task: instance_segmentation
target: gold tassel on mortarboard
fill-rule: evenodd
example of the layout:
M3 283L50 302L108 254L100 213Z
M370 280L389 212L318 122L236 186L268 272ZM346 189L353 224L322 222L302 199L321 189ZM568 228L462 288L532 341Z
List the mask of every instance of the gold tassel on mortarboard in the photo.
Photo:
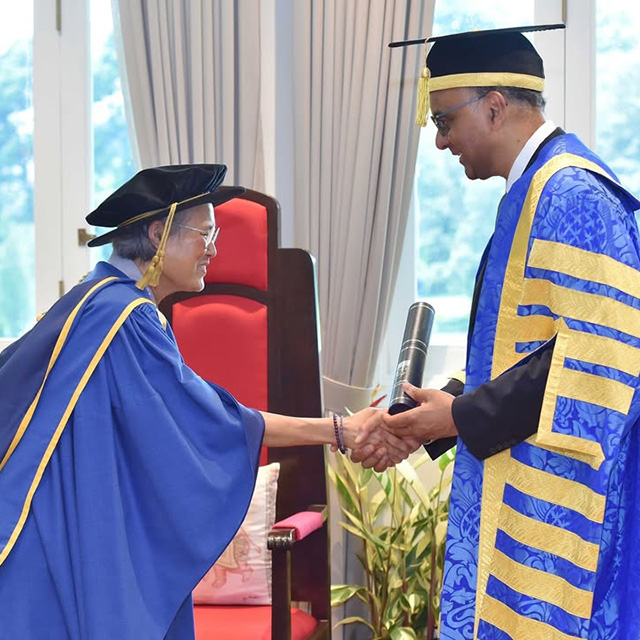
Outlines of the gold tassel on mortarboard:
M418 96L417 100L416 125L423 127L427 125L427 117L429 110L429 86L430 72L427 66L426 59L429 45L425 42L425 65L422 69L421 76L418 81Z
M430 74L429 69L425 66L422 71L421 76L418 82L418 97L417 102L416 125L423 127L427 125L427 117L429 110L429 92L428 85Z
M135 284L138 289L143 290L148 286L154 287L158 285L163 268L163 262L166 246L177 205L175 201L171 206L167 219L165 223L162 236L156 252L144 274L140 280Z

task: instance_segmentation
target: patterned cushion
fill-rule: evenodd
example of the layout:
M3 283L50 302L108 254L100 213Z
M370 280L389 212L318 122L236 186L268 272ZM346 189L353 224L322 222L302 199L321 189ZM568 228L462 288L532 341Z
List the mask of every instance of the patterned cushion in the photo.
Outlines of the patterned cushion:
M230 544L196 587L193 593L194 604L261 605L271 604L271 553L267 548L267 535L275 522L277 483L279 472L279 462L259 467L256 484L250 506L244 521Z

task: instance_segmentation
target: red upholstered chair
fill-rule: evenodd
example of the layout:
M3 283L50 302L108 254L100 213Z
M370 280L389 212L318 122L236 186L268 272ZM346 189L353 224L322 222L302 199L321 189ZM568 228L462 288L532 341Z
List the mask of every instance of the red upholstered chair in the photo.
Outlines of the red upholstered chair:
M171 324L186 362L203 377L226 388L242 403L254 408L292 415L320 416L322 411L318 321L314 261L304 250L279 248L279 205L274 199L251 190L243 195L215 208L216 224L222 228L217 242L218 255L211 263L204 290L197 294L176 294L163 302L162 309ZM267 538L273 561L273 606L195 606L197 640L223 639L230 640L305 639L330 638L328 537L326 521L326 482L323 447L293 447L263 450L261 463L279 461L280 467L275 520L280 521L300 512L312 510L321 526L304 537L285 521L284 528L273 529ZM308 607L290 608L292 603L308 603Z

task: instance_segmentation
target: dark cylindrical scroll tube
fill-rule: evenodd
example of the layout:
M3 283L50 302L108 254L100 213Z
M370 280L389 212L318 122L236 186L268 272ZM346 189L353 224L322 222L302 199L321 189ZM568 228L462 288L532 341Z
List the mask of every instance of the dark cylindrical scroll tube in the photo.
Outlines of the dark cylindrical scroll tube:
M425 302L420 301L411 305L408 312L402 344L397 364L391 400L389 404L389 413L394 414L416 407L418 403L404 393L402 387L404 382L408 382L417 387L421 387L430 336L435 312L432 306Z

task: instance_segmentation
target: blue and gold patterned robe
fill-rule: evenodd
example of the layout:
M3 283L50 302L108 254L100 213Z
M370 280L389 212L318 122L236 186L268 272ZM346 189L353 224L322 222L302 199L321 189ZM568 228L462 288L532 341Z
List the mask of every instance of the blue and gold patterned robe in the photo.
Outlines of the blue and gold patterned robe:
M501 203L478 302L478 310L469 349L465 391L472 390L511 369L550 340L555 339L537 434L483 461L478 459L459 441L451 498L442 600L441 637L447 639L594 640L640 638L640 555L633 552L640 541L639 396L640 348L640 245L634 213L640 204L618 184L610 170L573 135L562 135L548 142Z

